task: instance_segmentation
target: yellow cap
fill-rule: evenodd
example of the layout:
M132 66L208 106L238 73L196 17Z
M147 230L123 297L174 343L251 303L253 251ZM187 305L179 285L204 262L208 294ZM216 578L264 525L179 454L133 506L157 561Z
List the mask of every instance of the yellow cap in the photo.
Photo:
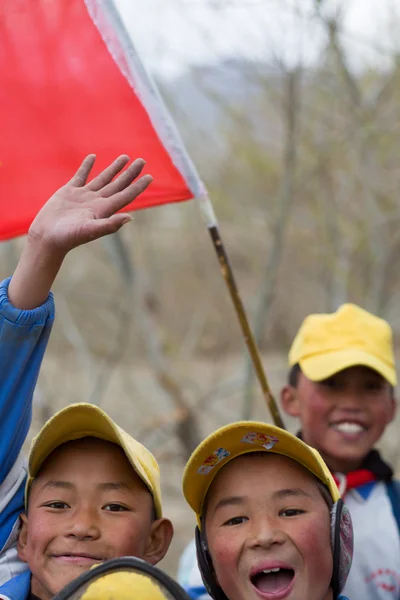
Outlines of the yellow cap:
M75 596L75 598L79 597L83 600L131 600L136 597L139 600L165 600L171 596L167 593L162 591L159 585L152 580L146 575L138 573L126 571L121 571L103 575L89 585L83 595Z
M104 411L94 405L86 403L80 403L71 405L55 414L52 418L47 421L37 436L33 440L29 456L28 477L25 493L25 501L27 501L29 488L47 457L58 447L66 442L88 437L93 437L114 443L121 447L133 468L146 485L153 497L157 519L162 516L162 510L159 466L153 455L141 444L129 435L117 425L113 421Z
M278 427L261 422L251 421L243 421L230 424L219 429L206 438L193 453L186 466L183 478L183 492L186 500L197 516L199 527L205 498L212 482L222 467L235 458L250 452L266 452L286 456L302 465L323 483L328 489L335 503L339 498L339 492L332 475L318 452L290 433Z
M354 366L360 365L371 368L377 372L393 386L397 383L391 329L386 321L353 304L344 304L333 314L311 314L303 322L289 352L289 366L299 365L306 377L313 381L321 381L344 369Z

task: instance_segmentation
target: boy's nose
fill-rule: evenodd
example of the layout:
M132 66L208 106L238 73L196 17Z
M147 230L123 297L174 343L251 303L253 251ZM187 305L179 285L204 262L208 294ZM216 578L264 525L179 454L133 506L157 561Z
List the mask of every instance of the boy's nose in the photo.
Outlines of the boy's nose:
M100 531L97 519L95 513L89 509L85 508L80 510L73 515L71 515L71 521L66 533L67 537L75 537L80 540L97 539L100 535Z
M263 519L255 523L248 541L248 546L251 548L261 547L267 549L274 545L282 545L286 539L284 532L277 527L273 520Z
M339 401L340 408L348 412L352 412L353 413L358 412L362 409L363 403L363 399L361 395L355 390L345 392L340 396Z

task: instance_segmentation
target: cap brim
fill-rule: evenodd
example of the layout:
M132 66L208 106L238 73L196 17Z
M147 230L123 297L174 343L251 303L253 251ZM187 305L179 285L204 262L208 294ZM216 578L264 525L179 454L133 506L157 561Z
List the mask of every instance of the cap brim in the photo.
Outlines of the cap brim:
M152 485L145 470L139 460L135 460L134 453L126 441L127 434L115 424L107 414L95 405L84 403L71 405L60 411L48 420L40 432L32 442L29 457L29 473L26 492L32 481L36 476L44 462L53 451L64 443L86 437L93 437L119 445L122 449L134 470L148 488L154 499L157 516L161 516L161 505L154 496Z
M332 352L321 355L308 357L300 360L299 364L303 372L307 378L313 381L321 381L345 369L356 366L365 366L377 372L393 386L397 385L397 381L395 369L376 357L369 354L358 349L350 349L336 352Z
M205 498L212 482L220 470L233 459L244 454L263 451L288 457L302 465L323 483L329 490L334 502L339 499L338 489L327 467L318 452L288 432L275 426L259 422L248 421L234 423L221 428L203 441L193 453L186 466L183 479L183 493L188 503L200 519Z

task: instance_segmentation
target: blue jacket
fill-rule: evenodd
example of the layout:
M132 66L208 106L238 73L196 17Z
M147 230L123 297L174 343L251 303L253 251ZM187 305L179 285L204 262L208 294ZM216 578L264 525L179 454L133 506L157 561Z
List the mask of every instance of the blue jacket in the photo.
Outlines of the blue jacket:
M1 425L0 446L0 598L8 598L12 600L24 600L29 593L30 573L27 569L27 565L18 559L16 545L19 527L19 515L24 509L24 491L26 476L26 464L21 455L21 450L31 424L33 395L43 357L48 341L54 319L54 303L51 293L45 303L36 309L30 311L15 309L8 300L8 287L10 278L0 283L0 421Z

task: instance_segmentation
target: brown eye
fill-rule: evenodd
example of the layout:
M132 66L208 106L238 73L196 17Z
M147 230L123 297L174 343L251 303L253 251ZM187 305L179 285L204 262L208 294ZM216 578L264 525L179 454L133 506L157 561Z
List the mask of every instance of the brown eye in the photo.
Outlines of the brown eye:
M344 386L342 382L336 378L331 377L327 379L320 382L321 385L325 387L333 390L338 389L343 389Z
M302 509L297 509L294 508L290 509L286 509L280 512L279 514L280 516L289 517L294 517L306 513L304 512L307 512Z
M51 502L44 505L45 507L60 510L69 508L69 505L62 501L53 501L55 502Z
M121 512L126 511L129 509L128 508L120 504L115 503L111 503L107 505L102 509L111 512Z
M380 381L370 381L365 383L365 389L369 391L381 391L383 388L384 390L384 384Z
M241 524L248 520L248 518L243 516L237 516L239 517L234 517L226 521L223 525L226 526L233 526Z

